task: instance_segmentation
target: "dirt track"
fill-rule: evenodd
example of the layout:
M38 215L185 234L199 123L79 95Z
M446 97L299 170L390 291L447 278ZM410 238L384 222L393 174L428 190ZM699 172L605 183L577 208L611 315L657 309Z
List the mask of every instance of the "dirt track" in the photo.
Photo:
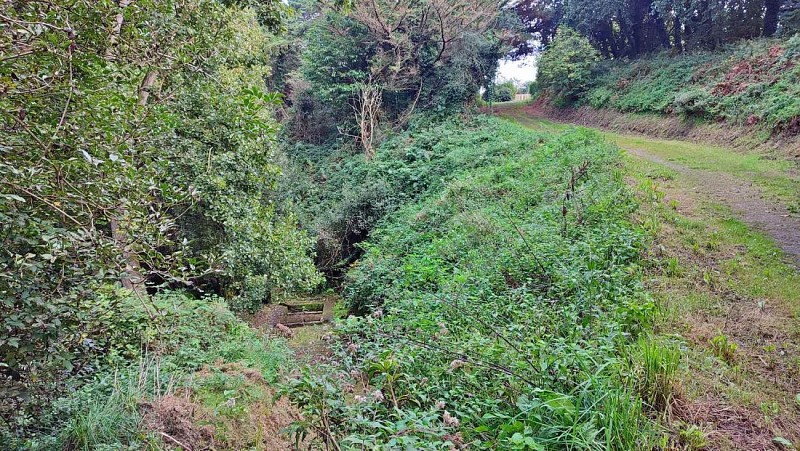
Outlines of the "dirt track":
M800 218L793 217L788 215L785 208L766 199L758 187L749 182L743 181L724 173L695 169L670 161L665 160L642 149L630 148L624 148L627 152L635 156L667 167L681 174L694 185L692 188L699 194L709 196L714 200L730 207L738 218L747 224L768 234L782 250L792 257L796 264L800 265Z

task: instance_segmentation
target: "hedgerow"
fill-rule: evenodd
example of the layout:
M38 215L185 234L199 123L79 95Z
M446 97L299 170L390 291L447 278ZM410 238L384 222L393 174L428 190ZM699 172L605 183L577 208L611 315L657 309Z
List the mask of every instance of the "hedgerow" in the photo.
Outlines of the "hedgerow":
M416 130L390 143L377 154L429 150L417 163L424 187L402 184L394 171L381 171L396 197L407 201L383 218L363 245L365 255L348 274L343 293L351 309L365 315L349 318L338 329L335 364L308 371L286 390L306 412L299 430L312 430L345 448L394 449L446 449L468 443L479 449L647 449L656 434L646 412L650 407L639 397L639 383L629 378L629 346L647 323L653 307L639 280L639 255L644 238L627 219L636 207L619 171L619 151L592 132L577 129L558 136L537 133L498 119L480 118L464 126L453 122ZM367 164L372 171L387 163L378 161Z

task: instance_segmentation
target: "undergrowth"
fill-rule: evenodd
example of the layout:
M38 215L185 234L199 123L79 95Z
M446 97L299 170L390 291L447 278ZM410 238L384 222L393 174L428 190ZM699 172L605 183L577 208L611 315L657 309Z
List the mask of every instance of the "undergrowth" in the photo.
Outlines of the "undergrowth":
M800 129L800 34L788 39L751 40L732 45L721 51L704 51L678 55L663 54L634 61L605 62L592 88L582 101L596 108L610 108L624 112L678 115L691 120L724 120L730 123L744 125L759 125L767 134L780 133L798 134Z
M389 185L394 207L383 214L362 245L365 255L349 272L342 292L352 311L364 314L348 318L337 330L338 338L334 343L335 364L317 366L295 380L286 391L304 410L304 421L296 424L295 432L313 434L334 449L448 449L465 446L483 449L646 449L655 447L664 438L653 421L669 399L677 357L672 346L648 347L637 343L646 338L654 306L641 284L640 255L646 236L627 219L637 207L621 176L619 150L588 130L576 130L561 134L537 133L498 119L480 117L462 125L454 121L415 127L389 141L375 160L354 162L362 180ZM393 163L395 155L408 155Z
M103 311L96 316L108 326L105 343L87 343L87 346L103 346L102 353L92 365L86 365L94 371L72 377L68 395L56 400L40 418L20 418L16 429L27 433L17 436L10 430L1 431L0 439L8 449L103 449L112 450L165 449L173 446L143 421L148 407L167 396L191 393L197 408L209 410L209 421L218 426L226 426L223 420L237 412L224 410L231 399L239 399L238 410L247 409L249 403L257 401L251 395L259 386L238 381L215 394L215 385L237 376L220 374L219 366L249 369L268 382L276 382L280 370L288 362L289 351L283 342L264 338L235 316L223 300L214 298L194 299L177 292L166 292L149 299L110 290L85 307ZM218 440L230 431L217 426L218 445L225 447L225 440ZM185 419L191 425L191 417Z

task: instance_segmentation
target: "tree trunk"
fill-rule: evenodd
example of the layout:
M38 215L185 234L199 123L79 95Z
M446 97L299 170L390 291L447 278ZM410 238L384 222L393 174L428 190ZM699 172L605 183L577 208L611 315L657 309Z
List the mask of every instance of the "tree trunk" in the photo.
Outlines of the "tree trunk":
M127 235L119 226L119 218L112 218L110 223L112 238L121 252L123 258L126 264L124 271L125 275L121 280L123 287L138 293L144 293L144 278L141 274L138 260L128 247L128 240ZM119 206L116 212L122 216L125 214L125 209Z
M672 33L674 44L673 42L674 47L678 53L682 53L683 51L682 35L681 30L681 23L680 19L676 16L673 21L673 26Z
M631 41L630 56L635 58L641 55L645 48L646 42L646 29L645 18L647 17L650 7L650 0L633 0L629 17L631 22Z
M109 39L109 45L106 51L105 59L112 60L115 58L114 51L119 41L124 20L124 9L130 4L132 0L119 0L119 11L115 17L114 23Z
M151 90L157 78L158 73L154 70L150 70L146 75L143 81L140 86L139 91L139 105L144 106L147 104Z
M652 12L651 19L654 24L654 28L659 40L661 46L665 49L670 49L670 44L669 35L667 31L666 25L664 20L658 12Z
M777 30L779 14L782 1L780 0L765 0L765 13L763 21L762 36L767 37L773 36Z
M370 82L365 84L361 87L353 106L356 120L359 127L359 139L363 147L366 158L371 159L375 152L374 145L378 124L382 99L382 90L375 84Z
M120 226L120 221L127 216L127 211L122 205L115 208L116 216L111 218L110 223L112 238L125 262L124 275L121 280L123 287L138 293L144 293L144 278L140 271L140 265L136 254L130 249L128 236L123 227ZM124 21L124 10L133 0L119 0L119 11L116 15L109 38L109 45L106 51L105 58L111 62L116 58L115 52L120 38ZM150 71L146 77L139 89L139 104L143 106L147 103L149 91L156 79L156 72Z

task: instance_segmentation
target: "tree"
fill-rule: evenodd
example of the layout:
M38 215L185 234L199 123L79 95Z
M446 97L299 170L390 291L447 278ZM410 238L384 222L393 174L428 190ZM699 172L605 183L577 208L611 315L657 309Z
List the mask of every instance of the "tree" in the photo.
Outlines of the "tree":
M507 81L502 83L494 85L491 89L487 89L484 93L484 101L503 102L513 101L518 90L517 89L513 81Z
M599 58L599 54L592 46L589 40L571 28L561 26L558 31L552 43L542 55L538 63L538 84L550 95L559 101L570 101L576 98L590 87L592 73Z
M499 11L497 4L491 1L439 0L420 3L412 0L376 0L355 3L349 11L327 10L310 26L308 47L300 70L309 92L338 109L338 117L353 118L336 125L341 132L353 136L369 157L382 123L392 127L403 125L418 108L443 108L462 105L473 97L479 86L492 76L498 59L502 54L499 42L503 39L492 27Z
M781 8L782 0L765 0L764 2L765 10L763 22L763 26L762 35L766 37L771 37L776 33L777 29L780 10Z
M512 41L513 47L511 53L511 57L523 57L538 50L536 43L541 47L547 47L555 35L557 27L563 21L565 2L561 0L522 0L514 3L513 10L518 17L527 36L521 37Z
M541 47L546 47L551 41L555 30L561 25L567 25L587 37L604 58L636 58L642 55L664 49L673 49L679 52L696 49L712 49L730 42L762 36L773 36L781 26L791 34L794 29L794 2L787 0L603 0L599 1L579 0L523 0L515 4L514 9L529 35L530 39L516 42L512 54L515 58L537 50L532 42L538 42Z
M66 2L19 2L3 7L0 19L3 66L0 70L0 258L0 372L11 379L2 383L0 409L4 418L20 409L31 413L45 399L56 394L65 377L89 371L104 352L105 332L92 328L99 310L87 307L105 287L121 284L134 290L143 304L150 303L147 291L183 287L198 294L216 292L238 302L263 301L275 289L307 288L319 281L311 261L309 238L298 231L292 216L272 200L280 170L274 142L277 126L272 113L281 98L264 90L270 39L254 10L207 0L147 2Z

